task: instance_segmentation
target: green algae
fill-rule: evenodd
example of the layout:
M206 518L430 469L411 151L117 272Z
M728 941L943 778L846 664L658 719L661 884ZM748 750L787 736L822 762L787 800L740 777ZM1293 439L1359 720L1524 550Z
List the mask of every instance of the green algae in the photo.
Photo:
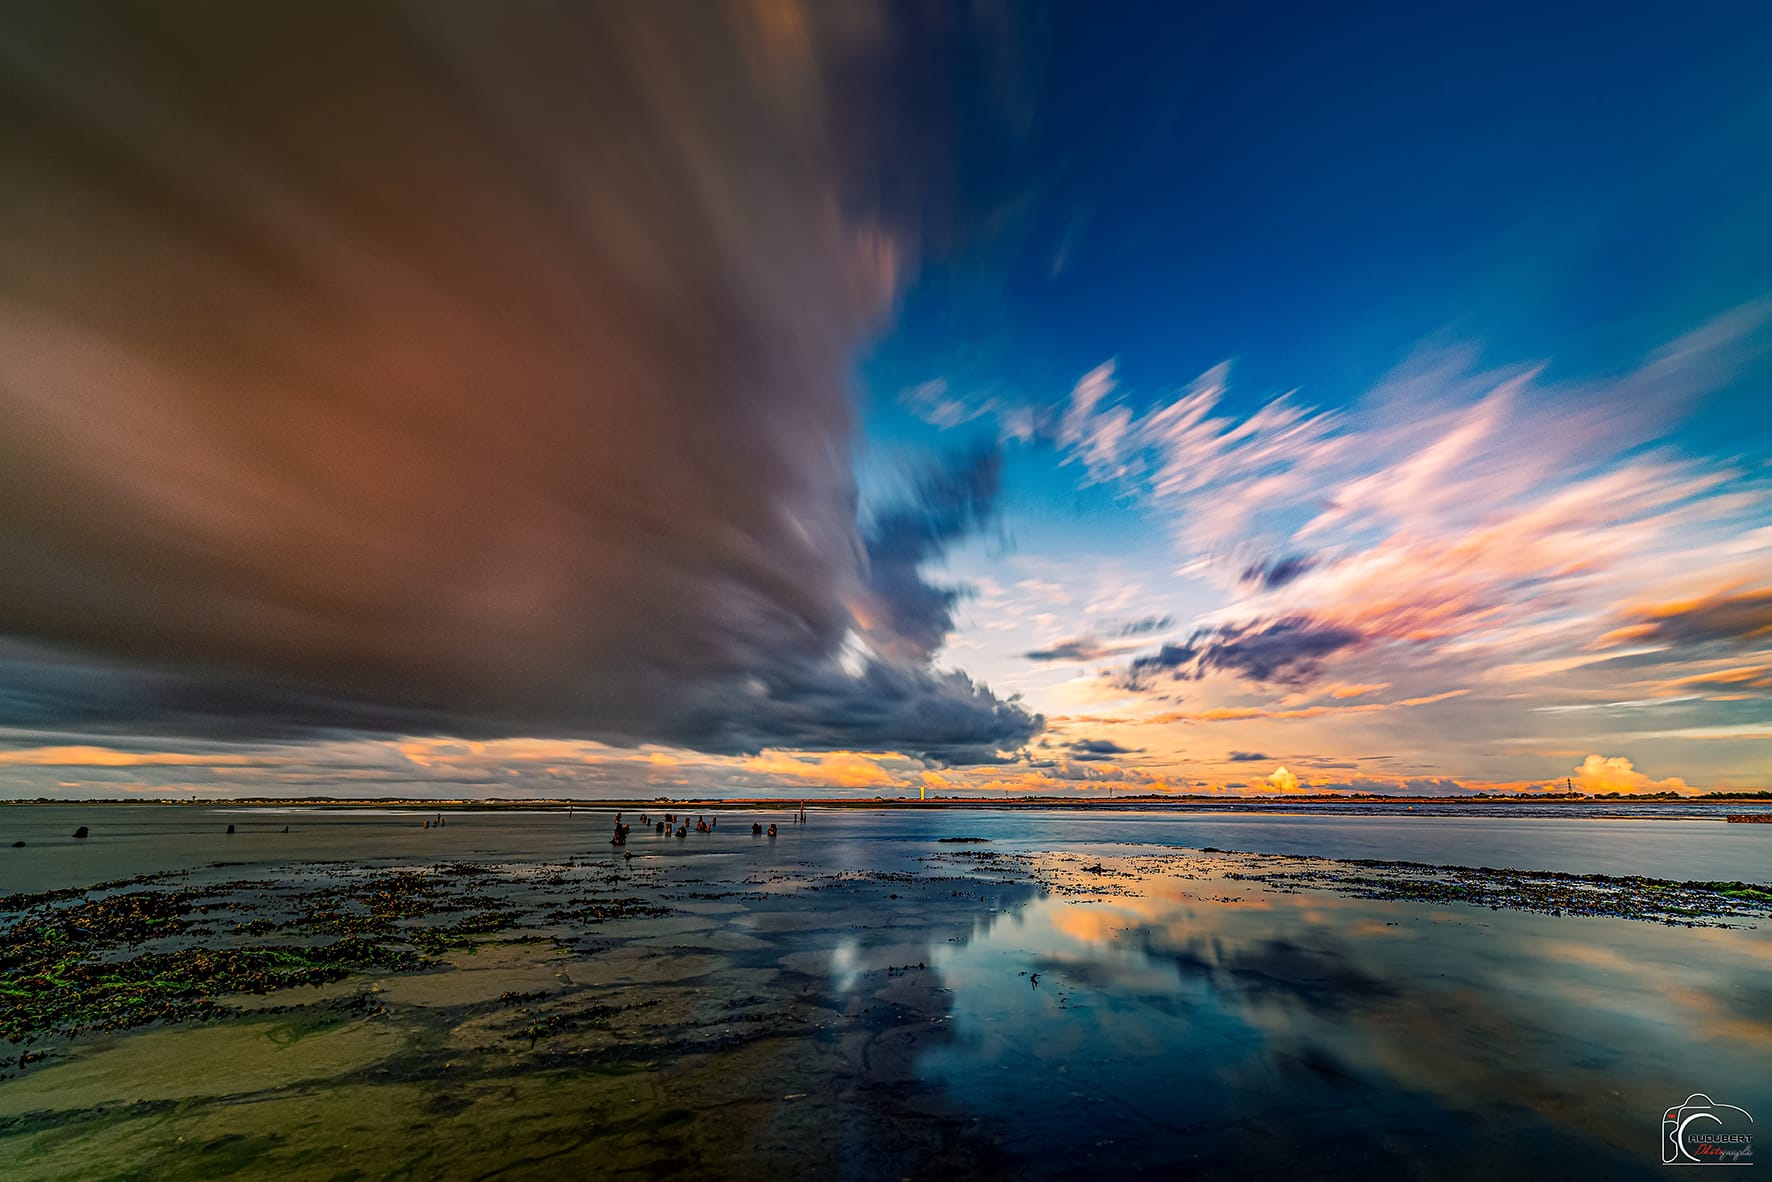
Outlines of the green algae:
M446 952L525 925L530 913L514 900L520 882L488 874L484 867L442 866L366 873L339 866L311 867L291 878L222 882L201 887L141 888L147 880L0 898L0 1036L14 1044L157 1023L215 1019L232 1011L225 998L328 983L369 971L417 971L435 966ZM579 928L592 918L576 911L583 888L605 886L608 875L557 868L551 877L565 897L553 903L558 920ZM631 894L599 903L595 919L666 914L670 908ZM234 922L216 930L199 922L210 915L228 915Z

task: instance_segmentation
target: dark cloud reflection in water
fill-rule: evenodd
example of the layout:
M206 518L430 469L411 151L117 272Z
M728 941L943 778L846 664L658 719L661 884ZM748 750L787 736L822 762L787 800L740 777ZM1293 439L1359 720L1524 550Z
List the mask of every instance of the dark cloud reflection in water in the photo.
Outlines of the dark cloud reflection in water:
M1168 879L1159 871L1142 882L1142 896L1050 897L941 961L944 979L955 992L953 1041L926 1059L924 1071L999 1120L1022 1114L1018 1150L1033 1162L1071 1160L1084 1149L1152 1176L1188 1169L1336 1177L1649 1176L1657 1170L1658 1106L1684 1098L1688 1079L1766 1107L1763 1066L1772 1035L1751 984L1767 968L1768 947L1755 933L1675 930L1617 920L1570 920L1488 910L1410 908L1330 897L1260 893L1234 881Z

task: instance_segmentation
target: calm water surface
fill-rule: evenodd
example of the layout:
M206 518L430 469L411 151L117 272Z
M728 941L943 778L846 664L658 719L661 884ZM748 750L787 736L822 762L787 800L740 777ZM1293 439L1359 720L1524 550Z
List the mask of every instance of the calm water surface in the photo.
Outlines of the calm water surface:
M606 845L607 814L450 813L447 829L424 831L421 812L39 807L1 810L9 892L159 870L197 869L181 883L325 873L308 861L425 865L469 859L496 869L475 888L531 898L540 878L592 876L672 910L569 933L566 945L493 943L442 972L361 980L291 998L293 1012L84 1040L0 1087L0 1173L8 1177L819 1177L1658 1178L1661 1113L1697 1091L1764 1117L1772 1111L1772 934L1765 926L1720 930L1361 899L1237 877L1260 859L1185 851L1205 847L1706 879L1770 879L1772 831L1705 820L821 811L773 841L751 838L747 813L724 813L715 834L678 840L635 831L630 861ZM375 1007L337 1008L346 993L365 991ZM941 844L941 836L989 837L980 845Z
M1555 871L1656 877L1682 881L1772 881L1772 826L1728 825L1715 812L1695 817L1422 815L1143 811L815 809L806 836L820 856L840 864L882 865L898 857L900 844L920 845L941 836L982 835L1007 850L1092 849L1141 844ZM217 861L256 865L315 859L365 862L452 859L561 858L601 844L614 811L451 811L445 829L425 830L422 810L165 806L141 805L74 807L0 805L0 893L67 887L164 870L197 870ZM696 836L685 845L636 831L636 848L662 856L748 849L751 820L786 822L784 813L731 810L711 837ZM84 842L70 837L83 824L92 832Z

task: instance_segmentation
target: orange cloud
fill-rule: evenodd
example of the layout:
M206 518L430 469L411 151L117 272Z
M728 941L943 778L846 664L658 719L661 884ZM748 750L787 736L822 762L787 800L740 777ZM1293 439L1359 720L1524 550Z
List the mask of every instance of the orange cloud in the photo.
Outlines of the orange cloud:
M842 788L897 786L901 783L893 774L876 762L876 758L904 758L896 755L871 756L853 752L838 752L815 756L799 756L781 751L767 751L759 755L742 760L739 766L748 771L794 778Z
M1608 792L1637 793L1664 792L1688 793L1693 791L1682 778L1672 777L1658 781L1635 769L1631 760L1623 756L1607 757L1597 754L1589 754L1581 766L1574 771L1572 778L1578 790L1591 793Z
M1675 683L1679 686L1699 688L1709 686L1772 689L1772 666L1763 664L1725 669L1686 677Z
M1460 689L1427 696L1404 699L1393 704L1400 707L1413 707L1431 704L1462 696L1470 692L1464 689Z
M1348 684L1338 685L1330 688L1329 693L1332 698L1339 699L1348 699L1363 696L1381 691L1389 687L1390 683L1378 683L1374 684Z
M1268 776L1265 782L1273 790L1282 793L1296 793L1302 790L1298 777L1282 765Z
M1469 690L1458 689L1427 696L1411 698L1388 703L1378 702L1344 706L1317 705L1299 708L1278 710L1259 707L1226 707L1194 712L1178 711L1167 712L1136 720L1117 720L1147 724L1163 724L1179 722L1214 722L1260 720L1301 720L1333 715L1337 716L1373 713L1395 708L1408 708L1432 704L1465 695Z
M566 762L599 763L609 756L610 750L606 745L590 740L555 740L518 738L486 742L445 739L406 740L395 745L402 756L415 765L427 768L452 765L461 761L489 759L498 763Z
M57 766L122 768L127 767L172 766L247 767L272 765L278 761L262 757L239 755L171 753L167 752L128 752L92 746L55 746L0 752L0 766L53 767Z

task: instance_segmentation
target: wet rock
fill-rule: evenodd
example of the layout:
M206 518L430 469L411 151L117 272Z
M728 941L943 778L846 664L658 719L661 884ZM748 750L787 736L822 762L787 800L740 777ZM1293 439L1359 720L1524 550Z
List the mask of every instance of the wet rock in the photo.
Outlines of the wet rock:
M72 836L76 839L86 839L89 835L89 828L86 826L81 826L76 829Z

